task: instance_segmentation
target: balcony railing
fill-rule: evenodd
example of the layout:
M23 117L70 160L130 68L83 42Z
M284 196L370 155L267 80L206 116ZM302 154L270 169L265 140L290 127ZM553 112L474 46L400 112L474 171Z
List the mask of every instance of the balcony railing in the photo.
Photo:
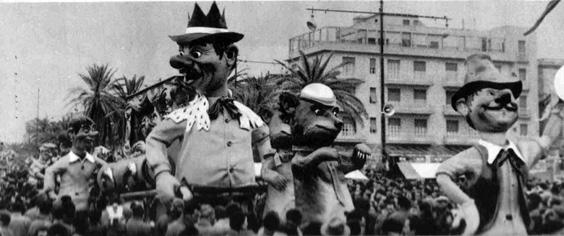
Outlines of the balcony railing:
M463 145L467 145L471 144L476 141L479 137L478 133L472 130L468 130L467 132L457 132L455 133L451 132L447 132L444 137L443 140L445 144Z
M391 143L395 143L402 144L406 143L425 144L429 144L433 143L433 137L429 134L429 130L426 132L404 131L396 131L389 129L388 130L386 134L386 142Z
M428 103L424 102L419 102L409 101L411 102L404 101L406 102L387 102L390 104L394 107L395 113L400 114L432 114L433 112L432 108Z
M385 82L386 84L403 85L418 85L429 86L433 84L432 77L427 75L413 75L411 76L392 76L386 77Z
M505 38L497 37L490 37L493 43L485 47L482 46L480 37L468 35L453 35L445 34L437 38L437 34L431 34L416 32L410 32L416 35L423 37L416 40L412 39L402 39L402 33L406 33L406 29L385 30L386 38L384 42L386 47L415 48L438 50L444 51L444 50L468 52L486 52L505 53L504 46ZM347 27L337 27L330 26L323 27L312 32L301 34L290 39L290 56L298 52L298 51L307 49L322 43L356 44L377 45L379 34L379 30Z

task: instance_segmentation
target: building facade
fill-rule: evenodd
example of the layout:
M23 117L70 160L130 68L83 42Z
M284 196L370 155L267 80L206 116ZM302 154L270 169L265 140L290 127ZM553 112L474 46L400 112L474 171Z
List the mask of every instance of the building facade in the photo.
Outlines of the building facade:
M317 56L326 56L333 52L332 67L347 61L349 63L341 69L341 78L355 77L365 81L355 89L356 96L364 103L369 116L362 126L345 117L345 125L337 141L342 144L365 142L374 147L373 159L379 160L381 150L381 103L393 105L396 113L386 119L385 145L387 154L405 160L425 162L439 162L468 147L476 137L476 132L469 127L464 118L453 110L449 101L455 91L463 85L465 70L464 61L467 56L477 53L486 53L491 56L497 68L506 76L515 76L523 81L523 92L519 100L519 119L509 133L514 136L534 136L539 134L538 113L537 52L536 35L523 36L525 28L510 26L497 27L486 31L425 26L417 17L384 16L384 89L385 101L380 101L380 76L379 15L367 17L355 17L350 27L323 27L307 33L293 37L289 41L289 63L296 63L302 50L309 58Z

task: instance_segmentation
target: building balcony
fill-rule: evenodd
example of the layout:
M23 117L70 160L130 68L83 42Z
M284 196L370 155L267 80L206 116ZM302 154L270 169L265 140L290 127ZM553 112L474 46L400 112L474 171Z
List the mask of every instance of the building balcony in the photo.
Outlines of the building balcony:
M413 75L411 76L390 76L385 78L385 84L390 85L408 85L427 86L431 86L433 83L431 76L423 75Z
M393 106L396 114L412 114L429 115L433 113L433 109L432 108L429 104L425 103L415 102L407 103L409 102L387 102Z
M479 137L477 133L476 132L466 133L459 132L457 133L451 133L447 132L443 138L443 140L444 144L449 145L472 145Z
M483 48L477 43L461 43L470 40L479 40L480 37L462 32L450 32L445 35L443 29L433 33L417 32L412 32L413 34L424 35L425 40L415 39L401 39L402 33L406 33L404 29L396 31L386 26L385 34L387 35L384 45L384 52L388 55L406 55L433 58L465 59L466 55L481 52L486 52L496 61L514 62L517 56L525 58L529 55L517 55L514 53L505 52L503 47ZM313 32L306 33L290 38L289 43L289 53L290 59L296 58L300 56L299 51L304 51L306 54L323 51L334 51L366 53L371 53L376 54L380 53L380 48L378 45L378 30L347 27L337 27L329 26L320 28ZM506 40L505 38L492 38L492 40L502 42ZM444 38L438 40L436 37L439 31ZM453 46L452 42L456 42Z
M448 105L444 105L443 108L443 114L447 116L462 116L461 114L454 110L454 109L449 103Z
M434 143L433 138L434 140L433 136L429 135L429 132L424 133L414 132L416 131L404 132L392 132L388 131L386 134L386 143L397 144L430 144Z

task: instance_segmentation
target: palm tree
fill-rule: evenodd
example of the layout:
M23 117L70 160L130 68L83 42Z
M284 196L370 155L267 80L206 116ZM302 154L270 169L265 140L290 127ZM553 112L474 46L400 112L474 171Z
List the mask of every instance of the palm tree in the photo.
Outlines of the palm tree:
M112 114L117 111L120 111L122 104L120 98L113 93L113 89L115 82L113 78L115 71L107 65L100 65L94 64L94 65L87 67L87 74L79 74L79 76L87 86L86 88L80 87L75 88L70 91L69 95L70 101L68 103L84 107L84 114L92 119L95 123L100 134L98 138L98 144L114 144L114 138L112 134Z
M263 120L267 121L271 118L272 112L276 107L278 95L284 90L279 89L281 81L276 75L267 74L263 76L253 77L245 77L237 80L233 79L229 81L235 100L239 101L247 106L258 114Z
M133 122L133 120L128 121L128 119L126 116L126 112L130 105L128 99L130 96L138 92L142 89L145 80L144 76L137 77L135 74L132 78L128 78L124 76L117 79L113 85L113 91L119 98L120 106L119 110L114 111L109 115L114 124L113 135L118 144L124 143L127 136L127 122ZM135 127L132 123L130 127Z
M312 61L309 60L303 51L300 51L301 56L300 65L294 68L287 64L277 60L278 63L287 69L290 73L290 77L284 78L283 88L297 93L305 86L312 83L321 83L326 85L332 89L336 96L338 105L342 108L344 112L360 124L363 125L363 118L367 118L368 115L363 103L354 95L354 89L360 84L364 83L363 80L355 78L337 78L340 74L340 68L346 65L346 63L342 63L332 68L327 69L327 66L333 56L333 52L326 58L315 56Z

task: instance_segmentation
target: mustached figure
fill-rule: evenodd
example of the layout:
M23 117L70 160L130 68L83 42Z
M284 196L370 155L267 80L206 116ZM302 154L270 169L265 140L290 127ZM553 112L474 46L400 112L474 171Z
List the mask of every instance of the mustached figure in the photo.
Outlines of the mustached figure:
M507 137L507 131L514 125L518 118L518 109L517 100L522 91L522 82L514 77L507 77L501 74L495 67L490 57L484 54L477 54L468 57L466 61L467 72L464 86L459 89L452 98L452 105L455 110L465 117L469 125L478 132L480 139L474 146L461 152L442 163L437 171L437 182L448 198L459 206L466 224L463 234L504 235L524 235L531 229L525 187L528 176L528 170L542 157L544 153L559 134L562 121L561 104L552 112L542 136L515 140ZM454 184L459 176L466 176L467 183L463 188Z

